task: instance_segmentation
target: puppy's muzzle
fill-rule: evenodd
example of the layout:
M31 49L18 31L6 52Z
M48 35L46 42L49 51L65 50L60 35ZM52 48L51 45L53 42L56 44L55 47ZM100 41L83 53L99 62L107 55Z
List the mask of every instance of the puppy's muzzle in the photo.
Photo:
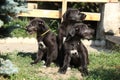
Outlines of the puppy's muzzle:
M78 55L78 51L76 50L72 50L70 51L71 55Z

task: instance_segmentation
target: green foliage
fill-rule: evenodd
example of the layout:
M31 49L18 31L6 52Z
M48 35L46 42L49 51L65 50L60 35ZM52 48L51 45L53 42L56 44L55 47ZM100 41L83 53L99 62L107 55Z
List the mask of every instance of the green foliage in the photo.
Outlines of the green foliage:
M81 10L81 11L88 12L99 12L99 5L101 4L95 3L71 3L71 4L73 8L77 8Z
M14 1L15 0L5 0L5 2L4 3L0 5L0 13L3 14L9 14L14 15L21 12L26 12L27 10L28 9L24 6L19 5L19 3Z
M2 58L0 58L0 74L3 75L8 75L8 76L12 74L14 74L18 72L18 69L9 59L5 60Z
M48 25L52 31L53 32L57 34L59 25L60 25L60 20L52 19L45 19L46 23L47 25L48 23Z
M78 78L77 78L73 75L69 78L67 79L70 80L78 80Z
M37 75L38 73L38 71L37 71L42 65L41 64L43 63L39 63L36 65L32 66L31 67L30 62L32 62L31 56L32 58L34 54L35 53L25 53L14 51L15 52L7 53L9 55L4 54L4 56L7 55L5 56L10 57L10 59L19 69L19 70L18 74L12 75L9 76L11 77L7 79L10 80L51 80L51 78L49 78L46 76L41 76ZM1 58L1 54L0 56Z
M3 0L5 1L2 0L0 4L0 15L2 19L3 17L1 16L8 16L4 18L7 18L3 20L5 20L10 21L12 19L14 19L12 18L16 16L16 14L23 12L27 12L28 11L25 4L24 5L20 3L26 3L22 1L24 0L20 1L22 0L19 0L19 3L14 1L15 0ZM1 22L0 25L2 25ZM2 21L4 22L6 21Z
M82 2L78 3L74 2L69 2L67 5L68 8L76 8L80 9L83 13L83 11L86 12L99 12L99 5L101 4L97 3L86 3ZM44 9L52 9L57 10L61 9L62 5L61 3L57 2L52 3L50 2L39 2L38 5L39 8ZM47 6L46 7L46 5L47 5Z
M8 34L7 36L14 37L31 37L35 35L32 35L32 36L27 33L25 29L25 28L28 23L28 19L26 18L22 20L18 19L13 20L10 22L8 23L10 24L6 24L5 23L4 28L7 30Z
M0 27L4 25L2 24L4 24L2 20L0 20Z

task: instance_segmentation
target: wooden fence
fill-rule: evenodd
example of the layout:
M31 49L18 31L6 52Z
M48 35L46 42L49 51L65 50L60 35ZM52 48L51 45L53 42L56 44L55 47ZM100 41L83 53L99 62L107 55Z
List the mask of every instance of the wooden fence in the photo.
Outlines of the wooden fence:
M57 18L62 18L62 16L66 10L67 8L67 3L70 2L90 2L101 3L114 2L118 2L118 0L27 0L28 4L28 9L31 9L26 13L21 13L17 15L20 16L31 17L35 17L50 18L54 18L59 19ZM62 2L62 6L61 10L52 10L38 9L37 7L37 3L32 3L35 2ZM86 19L84 20L98 21L100 21L100 18L101 14L99 13L84 12L83 12L84 13L87 15Z

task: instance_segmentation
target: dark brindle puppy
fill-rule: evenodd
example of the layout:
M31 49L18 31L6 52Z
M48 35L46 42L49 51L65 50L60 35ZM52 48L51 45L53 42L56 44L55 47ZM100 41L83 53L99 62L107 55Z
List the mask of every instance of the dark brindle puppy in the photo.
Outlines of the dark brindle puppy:
M60 51L63 41L63 38L67 36L65 35L67 35L69 30L70 30L73 25L84 20L86 16L83 12L82 14L79 9L68 9L64 14L63 16L63 20L58 30L58 43L59 47L58 47Z
M32 20L31 21L27 27L26 28L28 29L26 29L30 34L35 33L37 33L37 37L38 45L39 46L38 49L37 57L34 62L30 63L32 64L36 64L39 60L41 60L43 56L45 53L44 54L45 47L42 47L44 46L40 43L43 42L46 47L47 54L46 55L46 63L45 64L47 67L50 66L50 63L55 60L57 59L58 51L57 43L56 39L56 35L52 32L50 30L43 20L39 18L36 18Z
M92 38L92 36L94 32L94 30L90 28L88 28L88 26L82 23L77 23L79 24L75 24L71 29L69 32L67 37L64 43L62 49L63 47L63 58L64 56L63 61L64 59L62 67L60 67L59 72L62 73L66 73L67 69L70 65L76 67L83 73L85 74L83 75L87 75L88 73L87 66L89 62L88 56L88 52L86 48L80 40L80 39L84 38L82 39L88 39Z

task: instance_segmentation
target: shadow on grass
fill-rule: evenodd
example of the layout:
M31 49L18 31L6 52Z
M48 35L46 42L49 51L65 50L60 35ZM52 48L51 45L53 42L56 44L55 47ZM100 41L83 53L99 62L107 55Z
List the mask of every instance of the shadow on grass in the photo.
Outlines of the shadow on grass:
M0 55L0 58L3 58L4 60L9 59L10 59L10 58L8 54L6 55Z
M95 80L120 80L120 65L119 67L111 68L106 68L106 69L102 67L95 69L91 71L90 70L89 76L86 77L86 80L92 80L90 79Z
M27 53L23 52L18 52L17 56L25 57L29 57L33 60L37 59L36 58L36 53L32 53L28 52Z
M24 52L18 52L17 56L25 57L29 57L34 61L36 58L36 54L38 53L34 53L26 52L28 53ZM46 54L44 54L42 58L42 60L45 60L46 62Z

